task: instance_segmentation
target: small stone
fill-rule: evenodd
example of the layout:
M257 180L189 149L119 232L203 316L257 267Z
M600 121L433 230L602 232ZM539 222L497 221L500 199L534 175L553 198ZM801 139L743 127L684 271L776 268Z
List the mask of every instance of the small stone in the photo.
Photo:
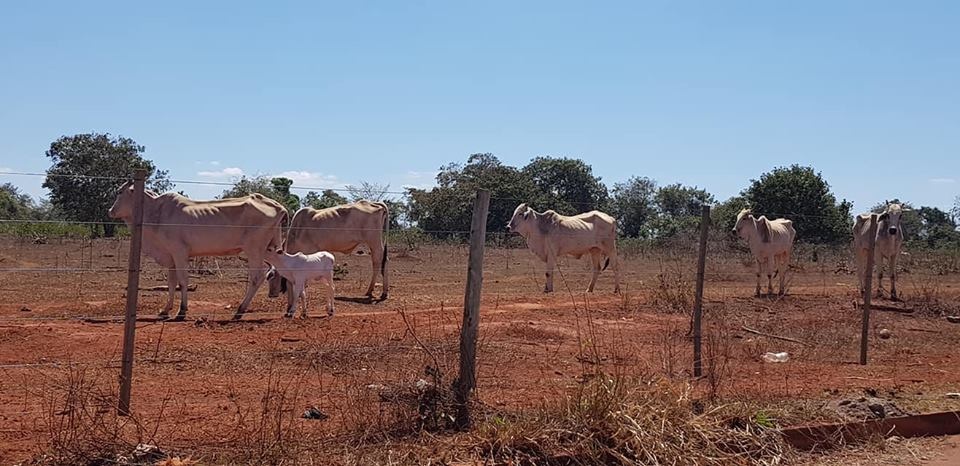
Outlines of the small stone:
M948 398L956 399L960 399L960 393L955 393L947 393L946 396Z
M329 418L329 416L319 410L318 408L311 406L303 413L302 418L306 419L315 420L325 420Z
M953 323L960 323L960 316L947 316L946 319L948 322Z
M888 329L884 328L879 331L879 337L882 339L888 339L892 336L892 332Z
M31 312L33 311L29 308L24 306L20 308L20 312Z
M869 404L868 408L872 412L879 418L885 418L886 414L885 409L883 405L878 403Z

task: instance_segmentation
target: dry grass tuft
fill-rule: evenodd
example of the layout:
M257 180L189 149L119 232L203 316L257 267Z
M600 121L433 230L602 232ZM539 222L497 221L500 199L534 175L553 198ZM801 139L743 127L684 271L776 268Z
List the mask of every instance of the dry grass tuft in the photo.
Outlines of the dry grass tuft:
M732 420L720 415L722 408L713 408L702 414L696 415L689 385L673 383L661 378L645 377L632 378L600 376L583 385L576 394L557 406L513 418L493 417L477 431L480 453L487 462L515 464L694 464L711 465L748 464L778 464L783 461L786 447L779 435L763 417L759 417L763 423Z

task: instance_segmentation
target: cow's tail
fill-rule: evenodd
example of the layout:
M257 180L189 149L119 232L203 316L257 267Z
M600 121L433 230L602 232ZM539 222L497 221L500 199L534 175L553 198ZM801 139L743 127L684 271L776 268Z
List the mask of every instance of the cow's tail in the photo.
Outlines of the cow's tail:
M386 203L380 203L383 208L382 220L384 225L383 230L384 232L382 244L382 257L380 269L381 271L381 275L385 277L387 260L387 245L389 232L390 220L389 209Z
M609 257L606 257L604 264L601 270L601 271L605 271L609 265L610 259Z

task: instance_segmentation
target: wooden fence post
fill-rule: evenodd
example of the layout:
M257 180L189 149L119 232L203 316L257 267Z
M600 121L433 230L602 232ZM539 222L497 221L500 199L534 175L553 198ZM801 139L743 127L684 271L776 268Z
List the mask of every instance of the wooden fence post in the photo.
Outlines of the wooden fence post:
M860 365L867 365L867 355L869 331L869 323L872 293L872 278L875 260L875 245L879 219L877 214L871 214L871 221L868 233L868 253L864 279L862 321L860 353Z
M708 235L710 223L710 205L703 205L702 210L701 225L695 294L695 300L693 312L693 326L694 377L702 377L702 315L703 293L705 277L705 263Z
M128 279L126 295L126 304L120 380L120 390L118 406L118 415L127 416L130 412L130 399L131 395L135 340L135 330L139 289L139 283L141 263L141 250L143 215L144 187L147 171L140 169L134 173L134 193L133 222L128 262Z
M468 403L470 395L476 385L476 348L480 315L483 261L490 193L486 190L479 190L475 198L470 235L470 244L462 326L460 338L459 373L453 387L458 410L456 422L459 428L464 429L469 428L471 423Z

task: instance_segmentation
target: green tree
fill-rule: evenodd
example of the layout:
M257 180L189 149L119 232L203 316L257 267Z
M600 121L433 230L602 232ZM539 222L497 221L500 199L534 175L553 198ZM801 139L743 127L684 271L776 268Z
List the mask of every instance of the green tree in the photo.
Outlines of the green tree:
M0 186L0 219L5 220L21 220L30 219L33 215L36 208L35 204L30 196L21 192L17 187L10 183L5 183Z
M345 197L332 190L328 189L319 194L314 191L308 192L303 199L303 204L317 209L322 209L336 206L346 204L349 202Z
M649 222L654 219L657 213L655 199L657 192L657 186L654 180L644 177L632 177L625 182L614 184L610 201L612 214L618 219L618 224L621 234L628 237L640 237L649 235Z
M293 182L290 178L280 177L258 176L250 178L242 176L235 181L233 186L223 191L220 198L231 198L242 197L254 193L258 193L275 200L281 203L292 215L299 209L301 204L299 196L289 192Z
M609 195L606 186L602 183L601 178L593 175L591 166L579 159L544 157L536 157L521 170L522 174L532 182L535 189L533 198L530 203L532 207L542 210L551 209L567 216L596 209L606 210Z
M792 220L798 240L811 243L839 243L849 241L852 227L852 204L845 200L838 202L826 181L810 167L793 165L789 167L779 167L762 175L759 180L751 180L751 185L740 194L745 198L756 215L764 215L770 218L784 217Z
M673 237L683 232L696 232L700 224L702 206L715 203L714 197L705 190L695 187L684 186L678 183L659 188L654 198L658 217L652 223L652 228L657 238L664 239Z
M291 193L290 189L293 183L293 180L283 177L275 177L270 180L272 190L276 195L277 200L285 205L287 209L291 214L299 210L301 204L299 196Z
M749 205L746 199L742 196L734 196L717 205L711 209L711 224L713 229L722 232L731 232L735 225L737 216L741 210L747 208Z
M430 190L408 189L409 201L407 218L435 237L449 237L469 230L472 212L472 202L478 189L490 190L491 198L487 226L487 232L504 232L508 221L519 204L530 200L536 188L526 175L514 167L502 164L496 156L487 152L470 155L465 165L454 163L442 166L436 178L438 186Z
M53 162L42 185L50 191L50 201L55 208L71 220L89 222L103 222L103 234L108 237L114 236L115 224L108 216L108 211L115 198L116 190L123 180L129 179L136 169L146 169L148 174L147 189L163 192L173 188L166 171L158 170L151 161L143 158L145 148L131 139L122 137L112 137L108 134L89 133L62 137L52 143L45 155ZM97 224L91 224L91 232L96 237L100 231Z

